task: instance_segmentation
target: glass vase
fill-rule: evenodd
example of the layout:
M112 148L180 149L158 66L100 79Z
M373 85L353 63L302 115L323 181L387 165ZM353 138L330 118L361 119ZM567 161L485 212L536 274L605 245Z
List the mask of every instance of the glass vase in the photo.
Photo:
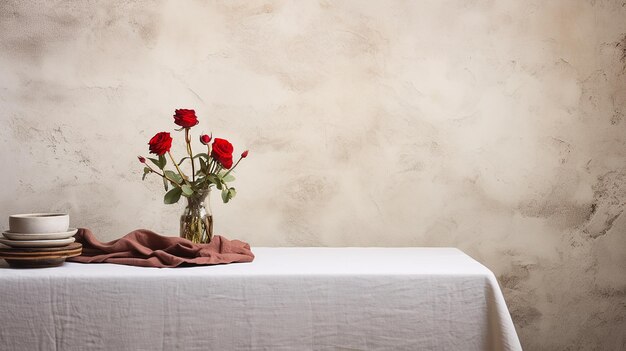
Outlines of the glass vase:
M180 219L180 237L187 239L195 243L209 243L213 236L213 219L210 204L210 188L196 193L189 197L187 197L187 204Z

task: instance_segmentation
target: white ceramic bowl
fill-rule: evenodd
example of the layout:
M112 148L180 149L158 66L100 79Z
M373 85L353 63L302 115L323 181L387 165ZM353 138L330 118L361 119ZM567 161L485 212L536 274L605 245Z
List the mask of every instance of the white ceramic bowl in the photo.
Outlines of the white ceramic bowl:
M35 213L31 214L23 214L11 215L9 218L9 222L10 232L15 233L55 233L68 231L69 225L69 215L61 213Z

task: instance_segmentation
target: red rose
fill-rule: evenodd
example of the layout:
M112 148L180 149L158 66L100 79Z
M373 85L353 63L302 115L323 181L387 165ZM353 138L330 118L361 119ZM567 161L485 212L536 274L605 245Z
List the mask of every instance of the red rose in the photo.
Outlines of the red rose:
M205 134L200 136L200 142L205 145L209 144L213 137Z
M172 139L169 132L160 132L150 139L149 143L149 152L158 155L163 155L171 149Z
M249 150L245 150L241 155L242 158L246 158L248 156Z
M230 169L231 168L233 164L233 160L232 157L221 161L220 160L220 164L226 169Z
M138 156L138 159L140 163L146 163L146 159L144 157L140 156Z
M233 147L231 143L224 139L216 138L215 139L212 147L211 156L219 162L224 168L229 169L232 167L233 161L232 157Z
M190 128L198 124L198 120L195 114L195 111L191 109L176 109L175 112L174 119L174 123L184 128Z

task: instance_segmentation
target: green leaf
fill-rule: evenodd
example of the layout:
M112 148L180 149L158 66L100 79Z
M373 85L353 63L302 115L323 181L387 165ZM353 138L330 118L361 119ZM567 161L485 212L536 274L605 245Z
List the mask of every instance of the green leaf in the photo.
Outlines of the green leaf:
M147 158L160 169L162 169L166 166L167 162L167 161L164 155L160 155L159 157L158 155L158 159L152 158Z
M185 157L183 157L178 164L179 167L184 161L184 160L189 159L189 156Z
M163 170L167 163L167 161L164 155L160 155L159 158L159 168Z
M168 178L176 180L176 176L180 176L178 174L170 170L165 170L164 172L165 176L170 177Z
M236 189L234 188L224 188L221 193L221 196L224 203L228 203L231 199L235 197L236 193Z
M208 174L206 178L209 182L215 184L218 189L221 190L222 188L222 182L220 178L214 174Z
M200 158L201 161L204 157L204 159L208 160L209 158L208 154L204 153L199 153L192 157L195 159L196 158ZM183 157L178 164L180 166L184 161L185 160L191 158L188 156L184 157Z
M183 195L188 196L192 195L194 191L193 190L189 185L186 184L182 186L181 189Z
M158 159L148 157L149 160L159 168L161 168L160 165L160 163Z
M163 182L165 191L168 191L168 181L164 178L163 177Z
M164 199L164 203L167 204L172 204L177 203L181 196L182 192L181 188L175 187L165 194Z
M176 183L181 184L183 181L182 177L177 173L170 170L165 170L164 173L168 178L174 180Z
M151 172L150 168L146 167L144 167L144 172L142 177L142 181L145 180L145 179L148 173L149 174Z
M205 159L200 158L199 160L200 162L201 170L203 170L207 169L207 163L203 160Z
M235 177L231 174L229 174L224 177L221 179L225 182L230 182L235 180Z

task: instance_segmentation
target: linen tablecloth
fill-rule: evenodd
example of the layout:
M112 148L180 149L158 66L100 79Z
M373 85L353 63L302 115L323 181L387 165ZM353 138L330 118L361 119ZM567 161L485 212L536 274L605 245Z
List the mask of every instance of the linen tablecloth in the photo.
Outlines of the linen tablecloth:
M0 350L465 350L522 350L496 279L488 269L459 250L452 248L253 248L257 258L251 263L199 267L158 269L106 264L65 263L62 267L39 269L0 269Z

